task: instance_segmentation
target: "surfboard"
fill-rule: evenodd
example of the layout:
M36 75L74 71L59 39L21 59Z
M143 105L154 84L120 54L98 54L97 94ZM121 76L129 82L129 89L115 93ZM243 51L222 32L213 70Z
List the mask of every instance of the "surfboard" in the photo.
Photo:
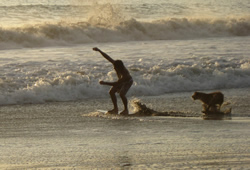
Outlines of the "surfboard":
M98 110L96 111L104 114L107 115L114 115L115 116L120 115L120 112L117 113L119 114L112 114L108 113L108 110Z
M125 115L121 115L121 113L120 115L121 111L117 113L119 114L111 114L107 112L109 111L105 110L98 110L96 111L105 115L114 116L131 116L131 114Z
M109 111L106 110L96 110L99 112L105 114Z

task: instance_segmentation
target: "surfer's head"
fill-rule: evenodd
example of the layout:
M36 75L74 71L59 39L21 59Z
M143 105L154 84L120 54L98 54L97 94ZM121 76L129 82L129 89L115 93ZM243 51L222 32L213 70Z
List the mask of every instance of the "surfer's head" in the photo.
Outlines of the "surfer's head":
M114 69L116 70L120 70L120 71L124 69L125 67L122 61L120 60L115 60L114 65Z

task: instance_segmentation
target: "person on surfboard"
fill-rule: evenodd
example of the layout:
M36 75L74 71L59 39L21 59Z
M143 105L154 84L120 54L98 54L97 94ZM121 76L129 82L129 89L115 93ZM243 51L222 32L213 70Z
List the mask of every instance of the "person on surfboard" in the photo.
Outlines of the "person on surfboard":
M132 85L133 84L133 80L129 72L126 68L121 60L114 60L108 55L96 47L92 49L101 53L103 57L113 64L115 70L118 78L118 81L114 82L110 82L100 81L99 83L102 85L107 85L112 86L109 92L114 108L106 113L111 114L118 114L118 110L117 99L115 93L119 93L121 98L124 105L124 110L119 114L124 115L128 115L129 111L128 110L128 102L126 96L126 95L128 91Z

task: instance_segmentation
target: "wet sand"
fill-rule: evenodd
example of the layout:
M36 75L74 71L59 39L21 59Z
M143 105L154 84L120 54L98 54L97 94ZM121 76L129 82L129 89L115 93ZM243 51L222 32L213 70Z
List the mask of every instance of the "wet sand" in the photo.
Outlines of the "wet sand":
M110 106L110 101L105 99L89 100L77 102L57 103L34 105L8 106L0 108L1 121L0 126L0 169L112 169L187 169L194 168L221 169L225 168L242 169L246 169L250 167L250 117L233 117L232 120L204 120L200 117L190 117L186 118L170 117L124 117L120 116L112 117L100 117L94 116L95 108L102 108ZM151 99L156 102L157 98ZM148 102L150 98L145 99Z

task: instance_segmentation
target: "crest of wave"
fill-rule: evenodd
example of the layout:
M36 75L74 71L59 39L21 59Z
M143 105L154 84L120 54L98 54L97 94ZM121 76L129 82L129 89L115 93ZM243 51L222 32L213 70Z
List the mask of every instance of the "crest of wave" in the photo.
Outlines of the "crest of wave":
M125 21L125 17L123 13L122 14L122 10L118 5L110 4L111 3L101 4L96 3L92 5L92 9L89 13L89 17L88 22L89 23L93 25L102 26L114 26L118 25L122 22Z

